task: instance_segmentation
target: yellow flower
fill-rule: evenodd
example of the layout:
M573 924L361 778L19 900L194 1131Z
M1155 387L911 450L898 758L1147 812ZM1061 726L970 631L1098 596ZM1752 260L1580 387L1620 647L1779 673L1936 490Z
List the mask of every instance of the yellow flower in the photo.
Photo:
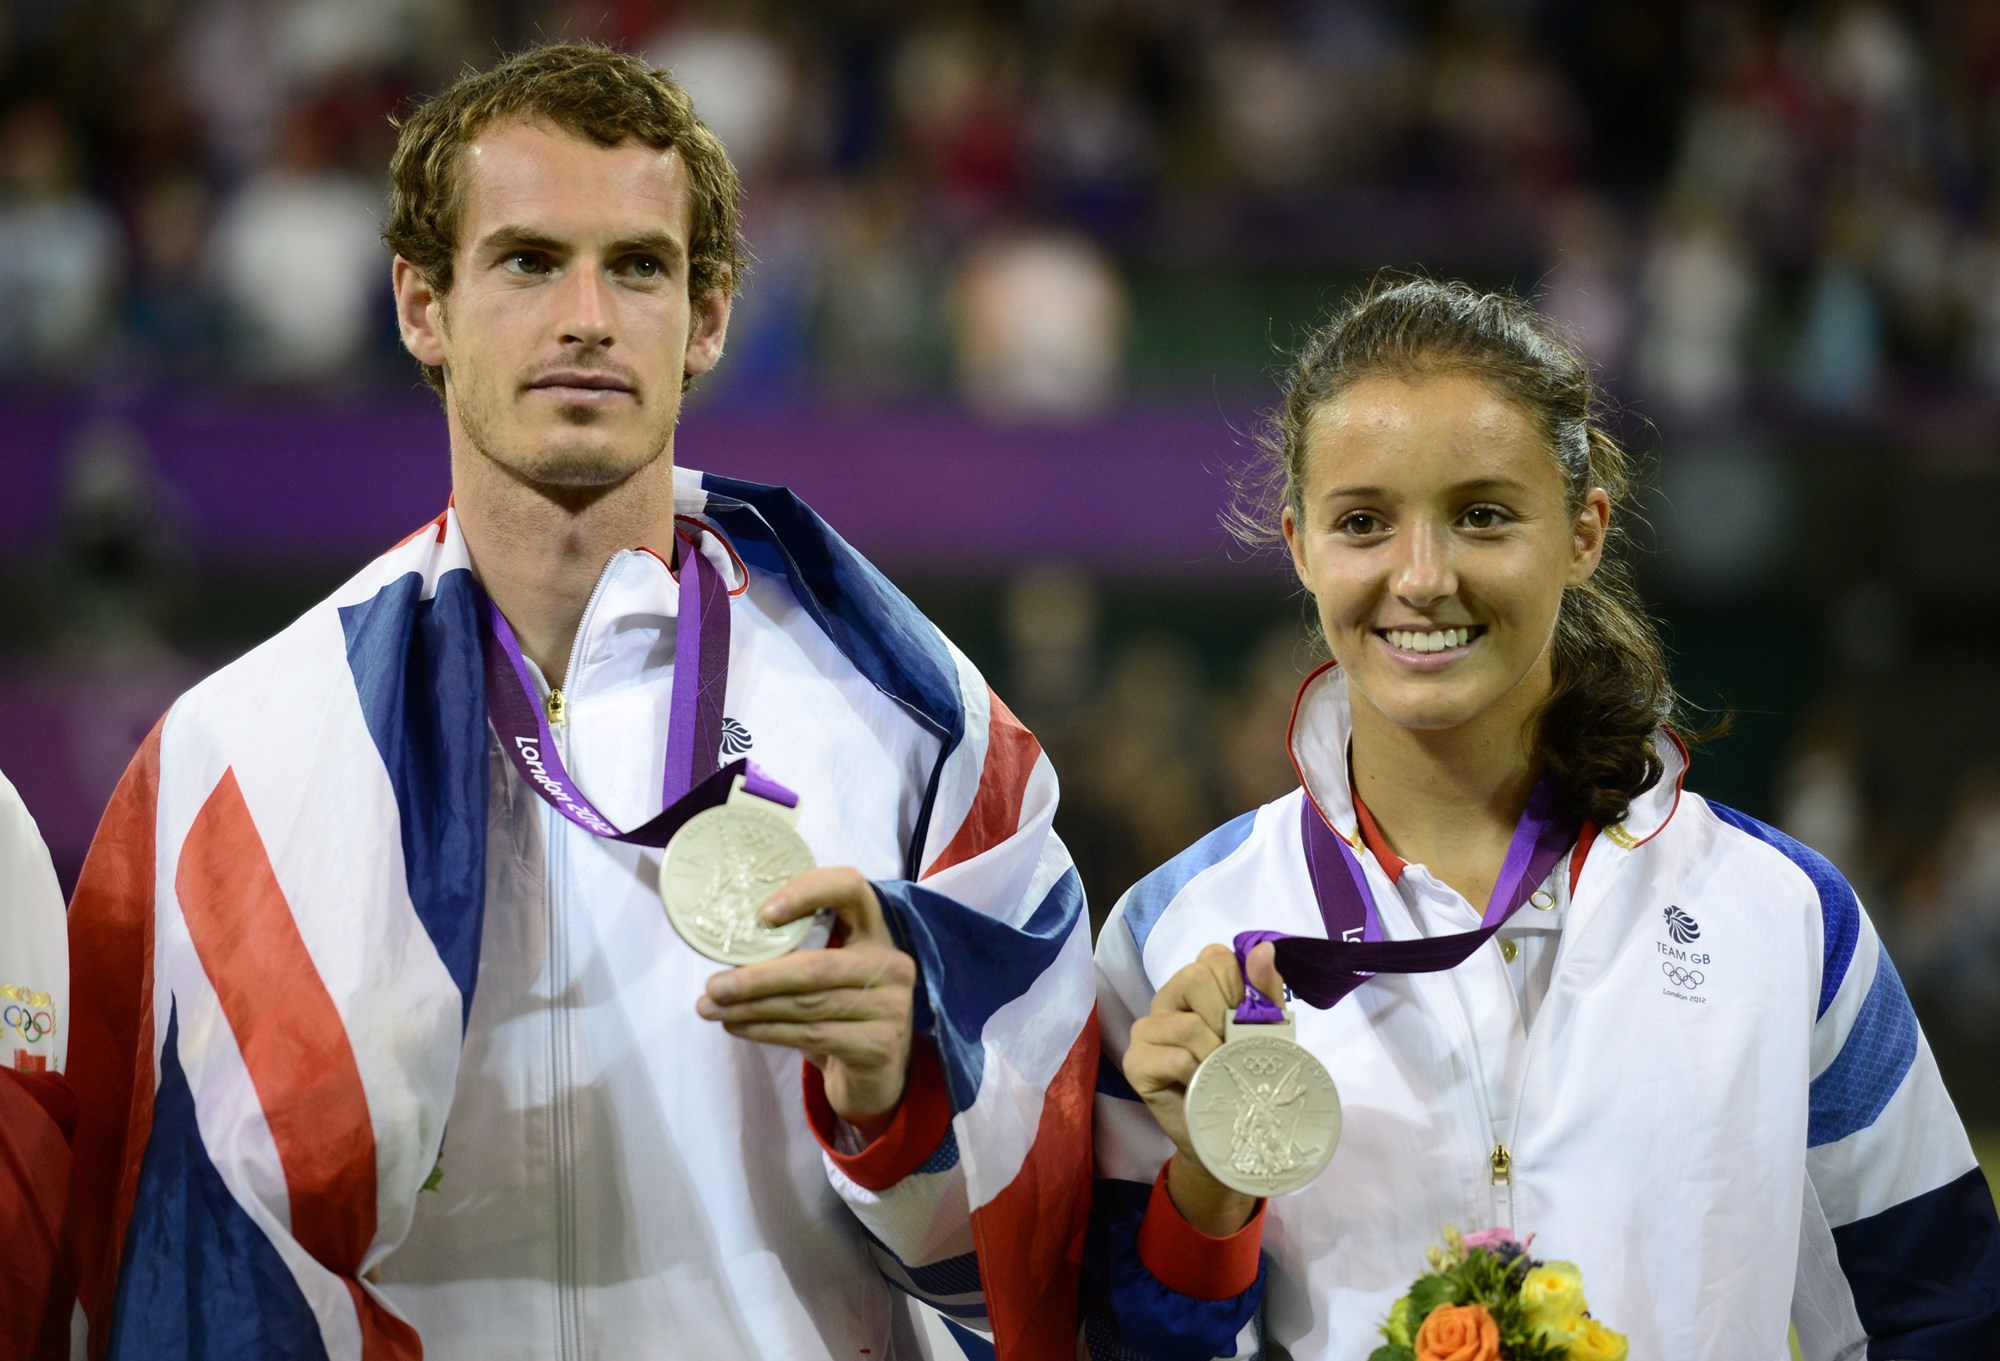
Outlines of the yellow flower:
M1570 1343L1568 1353L1569 1361L1626 1361L1628 1353L1628 1341L1624 1335L1608 1328L1593 1318L1584 1318L1580 1332Z
M1410 1320L1411 1304L1410 1296L1406 1295L1395 1302L1390 1311L1383 1329L1385 1337L1391 1344L1406 1347L1413 1345Z
M1520 1294L1526 1325L1545 1341L1563 1343L1575 1338L1583 1328L1586 1305L1579 1269L1569 1262L1554 1261L1535 1268L1523 1279Z

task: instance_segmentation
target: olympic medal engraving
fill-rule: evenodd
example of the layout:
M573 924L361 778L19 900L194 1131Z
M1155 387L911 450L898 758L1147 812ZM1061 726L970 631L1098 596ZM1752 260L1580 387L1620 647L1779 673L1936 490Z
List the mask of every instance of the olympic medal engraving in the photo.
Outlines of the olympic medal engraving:
M1220 1183L1249 1196L1264 1197L1284 1194L1309 1184L1323 1170L1337 1145L1341 1128L1341 1109L1335 1085L1321 1062L1291 1039L1292 1024L1239 1025L1231 1018L1225 1043L1203 1061L1188 1089L1185 1108L1191 1143L1202 1164Z
M685 941L701 954L724 964L741 965L774 958L796 948L815 925L811 915L778 927L766 926L757 913L778 888L816 865L810 848L779 812L764 810L764 800L739 797L691 817L669 841L660 871L659 890L669 920Z

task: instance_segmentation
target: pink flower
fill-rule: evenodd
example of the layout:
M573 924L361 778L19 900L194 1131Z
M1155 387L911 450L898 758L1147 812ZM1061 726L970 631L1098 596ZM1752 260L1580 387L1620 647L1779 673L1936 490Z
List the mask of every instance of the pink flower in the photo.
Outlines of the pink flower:
M1465 1235L1463 1241L1466 1249L1479 1249L1496 1250L1504 1245L1520 1246L1509 1230L1499 1227L1494 1227L1474 1233Z

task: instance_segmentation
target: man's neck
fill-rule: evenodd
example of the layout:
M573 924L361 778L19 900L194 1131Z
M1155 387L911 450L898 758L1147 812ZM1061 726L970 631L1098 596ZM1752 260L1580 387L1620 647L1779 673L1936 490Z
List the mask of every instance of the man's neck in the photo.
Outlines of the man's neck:
M1446 731L1412 730L1389 720L1362 701L1355 703L1351 763L1356 792L1399 857L1422 864L1476 907L1484 907L1538 775L1531 749L1532 729L1517 721L1481 722Z
M475 451L454 449L452 459L454 505L475 573L512 628L526 656L535 662L552 688L563 686L574 639L591 595L609 560L622 549L650 548L670 563L674 557L673 465L671 447L640 472L616 485L588 488L550 488L527 483Z

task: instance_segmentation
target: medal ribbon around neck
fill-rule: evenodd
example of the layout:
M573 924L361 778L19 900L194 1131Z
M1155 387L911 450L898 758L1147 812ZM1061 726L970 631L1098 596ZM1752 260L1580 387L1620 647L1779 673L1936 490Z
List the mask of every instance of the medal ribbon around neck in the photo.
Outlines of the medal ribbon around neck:
M676 529L677 538L688 546L681 554L675 629L675 668L671 685L661 813L635 830L622 831L592 805L565 769L520 643L497 605L487 597L482 632L488 713L507 755L532 789L573 823L606 839L660 849L690 817L727 801L737 774L744 775L744 791L788 808L797 806L797 796L744 757L719 766L729 651L730 624L728 583L687 532Z
M1240 1024L1277 1023L1284 1019L1282 1008L1248 982L1247 959L1250 949L1266 941L1275 942L1276 966L1292 993L1314 1007L1330 1008L1378 972L1414 973L1450 970L1471 956L1524 904L1573 845L1581 824L1559 812L1557 791L1546 775L1536 783L1519 821L1479 927L1469 932L1405 941L1384 940L1379 914L1362 865L1348 842L1329 825L1309 796L1301 800L1301 837L1313 887L1327 935L1324 939L1263 930L1241 932L1234 939L1235 953L1244 972L1245 996L1235 1015Z

